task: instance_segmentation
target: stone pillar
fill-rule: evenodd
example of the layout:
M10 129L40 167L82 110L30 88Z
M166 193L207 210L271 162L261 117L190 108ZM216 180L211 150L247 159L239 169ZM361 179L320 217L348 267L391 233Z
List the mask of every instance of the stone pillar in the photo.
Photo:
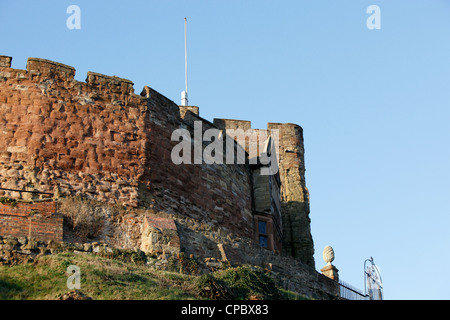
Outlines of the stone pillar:
M338 270L335 266L331 264L327 264L320 270L322 273L324 275L329 278L334 280L339 281Z
M337 281L339 281L338 269L331 263L334 259L334 251L332 247L327 245L324 249L323 254L323 258L324 260L327 264L320 270L322 274L331 279Z

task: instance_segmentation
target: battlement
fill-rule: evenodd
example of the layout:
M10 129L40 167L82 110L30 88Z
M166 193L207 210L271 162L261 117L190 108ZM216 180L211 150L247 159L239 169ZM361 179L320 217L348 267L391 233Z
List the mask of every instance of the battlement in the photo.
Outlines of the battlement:
M75 68L64 64L44 59L36 58L28 58L27 65L27 71L32 75L36 75L42 77L46 77L67 80L73 80L75 75Z
M111 76L89 71L86 78L85 82L79 82L74 79L76 71L74 67L61 63L45 59L31 57L27 59L26 70L16 69L11 68L12 57L6 56L0 56L0 68L8 68L9 70L2 72L0 75L7 79L31 80L35 82L39 82L43 79L50 79L78 83L105 93L107 92L115 94L119 94L130 95L134 93L133 83L132 81L115 76Z
M0 55L0 67L3 68L9 68L11 67L12 57Z
M108 91L114 93L130 94L134 93L133 82L129 80L117 77L118 76L109 76L93 72L88 72L86 82L90 86L98 89L101 91Z
M199 116L199 107L195 106L179 106L181 118L182 117L183 119L188 111L191 112L196 115Z
M230 119L226 119L214 118L213 122L218 128L223 129L241 129L245 131L246 130L251 129L251 121L242 120Z
M251 121L243 120L232 119L214 118L213 122L218 128L223 130L230 129L234 130L241 129L245 131L248 130L266 130L261 128L252 128ZM282 128L286 131L298 131L299 133L303 133L303 129L300 125L291 123L275 123L269 122L267 125L267 130L272 130L275 129L281 130Z

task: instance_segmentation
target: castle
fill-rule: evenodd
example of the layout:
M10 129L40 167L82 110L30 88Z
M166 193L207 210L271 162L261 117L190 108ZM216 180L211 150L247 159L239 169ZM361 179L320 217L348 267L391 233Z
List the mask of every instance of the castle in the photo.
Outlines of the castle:
M206 256L225 255L228 247L228 257L239 255L243 260L244 251L235 252L240 240L254 244L270 256L288 257L307 267L314 278L314 246L310 230L309 195L305 182L304 149L302 128L296 124L284 123L268 123L267 129L253 129L249 121L222 119L215 119L211 122L201 117L197 106L180 106L147 86L139 94L135 94L132 81L89 71L85 82L74 80L74 67L43 59L29 58L25 70L11 68L11 57L0 56L0 186L4 196L22 196L16 190L26 190L52 193L59 196L81 195L106 203L116 203L135 209L135 214L124 219L103 239L118 247L132 247L150 250L162 245L168 249L181 246L185 251ZM174 148L180 143L180 137L173 138L173 133L180 128L194 136L198 129L202 134L211 129L219 130L221 136L232 136L235 143L226 147L234 149L236 158L243 149L246 161L230 164L207 161L184 163L173 163ZM261 174L264 163L260 159L263 154L270 154L272 150L276 152L277 170L270 174ZM214 237L203 236L193 237L209 228L217 230L217 236L229 242L220 246L208 244ZM178 229L178 238L170 243L159 243L154 230L171 232ZM199 143L202 151L209 145L205 141L192 139L189 143ZM256 145L258 159L252 162L250 150ZM0 211L0 223L6 221L8 213ZM0 227L0 234L12 232ZM49 231L52 235L57 234L62 241L60 232ZM276 144L273 138L272 132L277 132ZM189 227L181 222L190 220Z

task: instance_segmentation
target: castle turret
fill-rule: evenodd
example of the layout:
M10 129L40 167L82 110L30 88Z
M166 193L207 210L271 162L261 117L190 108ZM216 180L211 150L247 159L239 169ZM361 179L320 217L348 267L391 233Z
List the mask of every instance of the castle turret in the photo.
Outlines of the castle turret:
M268 123L267 130L259 129L252 129L250 121L223 119L214 119L214 124L221 129L230 130L242 129L246 132L241 134L249 137L248 141L243 137L238 137L238 141L246 145L241 146L249 153L252 144L259 144L258 141L262 137L267 137L276 131L278 132L275 144L278 148L277 152L278 164L277 174L281 183L280 189L281 207L281 222L275 225L281 226L282 232L282 251L298 259L314 268L315 267L314 256L314 245L310 229L309 206L309 193L305 181L303 130L299 125L287 123ZM258 181L265 177L258 176L253 182L254 188L258 188ZM254 203L254 211L259 212L258 208L262 203ZM258 154L262 151L258 149Z
M303 142L303 129L299 126L294 124L274 123L268 123L268 130L279 130L279 148L278 152L279 166L279 171L281 182L281 197L283 229L283 241L282 243L283 251L311 266L315 267L314 256L314 246L310 228L309 208L309 193L305 181L304 143Z

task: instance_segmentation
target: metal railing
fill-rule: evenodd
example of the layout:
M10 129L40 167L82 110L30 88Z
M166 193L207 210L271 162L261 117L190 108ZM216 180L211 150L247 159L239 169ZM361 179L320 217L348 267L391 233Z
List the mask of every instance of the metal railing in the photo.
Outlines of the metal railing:
M359 290L341 280L339 280L340 292L340 297L349 300L369 300L369 296L364 294Z
M36 191L20 190L16 189L2 188L0 186L0 190L15 192L21 192L19 193L23 192L27 193L44 194L53 196L54 194L52 193Z

